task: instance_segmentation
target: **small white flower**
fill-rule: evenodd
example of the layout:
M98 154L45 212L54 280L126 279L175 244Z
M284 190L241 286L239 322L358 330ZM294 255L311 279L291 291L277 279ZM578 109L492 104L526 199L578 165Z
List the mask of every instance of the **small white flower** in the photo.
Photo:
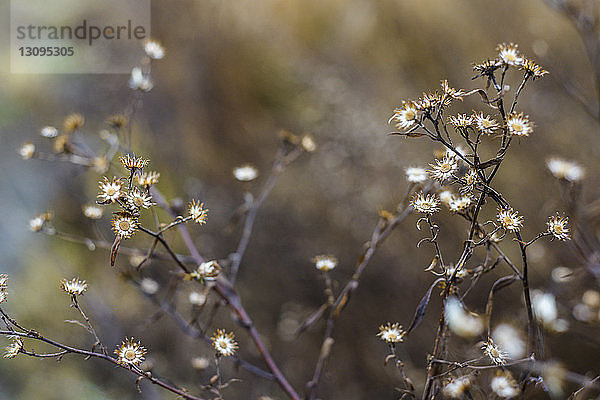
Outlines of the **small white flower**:
M64 279L60 281L60 286L63 291L73 296L77 295L81 295L87 290L88 286L85 280L81 281L77 278L73 278L72 280L68 281Z
M214 260L204 262L199 265L196 271L192 272L192 274L196 274L195 278L199 279L210 280L215 280L221 271L221 266Z
M505 230L512 231L519 231L522 226L523 216L518 216L518 212L513 210L512 208L508 208L504 209L498 209L497 219Z
M518 45L513 43L507 44L503 43L498 45L497 49L499 52L499 57L502 62L507 65L515 66L519 66L522 64L523 60L518 51Z
M430 164L431 169L428 171L431 176L436 179L442 183L452 177L454 173L458 170L459 166L456 157L445 155L441 160L437 159L435 164Z
M165 50L163 46L156 41L152 40L147 40L144 46L144 50L145 52L150 58L158 60L163 58L165 54Z
M397 323L388 323L379 327L380 332L377 335L384 341L388 343L394 343L403 342L403 339L406 333L402 328L402 326Z
M431 214L435 212L439 211L439 199L436 198L435 195L427 194L426 196L423 192L419 192L413 196L412 201L411 199L411 204L416 211L421 212L427 214Z
M472 201L470 197L468 196L461 196L463 197L454 198L449 202L448 206L451 212L458 212L462 211L466 209L471 205Z
M333 269L337 266L338 262L337 258L331 255L319 255L313 258L313 260L317 269L321 271L329 271Z
M499 346L495 344L491 338L488 338L488 340L482 347L485 355L489 357L491 361L498 365L504 365L508 357L508 354L502 350Z
M449 206L451 201L454 199L454 195L451 190L444 190L439 193L439 197L442 203L446 205L447 206Z
M400 130L409 128L416 123L418 115L418 111L416 106L414 102L403 102L402 106L394 110L394 115L390 118L390 122L392 121L396 122L396 127Z
M560 217L558 213L553 216L549 217L547 224L548 228L548 232L553 235L555 239L562 240L570 240L569 229L567 226L568 222L568 217Z
M238 347L234 334L231 332L227 334L225 330L217 329L216 333L211 338L213 346L218 353L218 355L225 356L229 356L233 355Z
M419 183L423 182L428 179L427 178L427 173L425 169L417 167L410 167L405 169L405 171L408 182L413 183Z
M117 360L120 364L125 365L138 365L144 360L144 356L147 352L145 348L139 342L135 343L133 338L127 339L122 342L119 348L114 351L117 356Z
M521 113L513 113L508 116L506 123L509 135L520 136L528 136L533 130L533 124L529 121L528 117Z
M49 126L45 126L47 127L43 127L40 131L40 135L47 138L54 138L58 136L58 131L55 127Z
M258 170L253 166L249 164L245 164L234 169L233 172L234 177L239 181L252 181L258 177Z

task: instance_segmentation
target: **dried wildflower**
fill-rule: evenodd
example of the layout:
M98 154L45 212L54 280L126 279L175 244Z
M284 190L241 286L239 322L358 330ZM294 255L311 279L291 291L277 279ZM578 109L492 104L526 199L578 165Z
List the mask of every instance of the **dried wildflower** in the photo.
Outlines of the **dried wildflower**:
M56 153L65 153L70 151L70 149L68 145L69 143L69 136L65 134L63 134L58 136L54 139L53 146L53 151Z
M517 396L520 392L517 384L513 378L509 371L504 371L493 378L490 385L493 392L498 396L506 399L511 398Z
M147 186L152 185L158 183L160 175L160 173L154 171L150 171L148 172L144 172L135 176L138 184L141 186Z
M7 299L7 294L5 290L1 290L3 291L0 291L0 304L4 303Z
M522 113L511 113L508 117L506 123L509 135L522 136L528 136L533 130L533 124L529 121L528 116L526 116Z
M403 342L403 338L406 333L402 327L399 323L393 323L388 322L388 323L379 327L379 331L380 331L377 335L384 341L391 344L394 343Z
M77 278L73 278L72 280L68 281L64 279L60 281L60 288L65 292L73 296L77 295L81 295L87 290L88 286L85 280L81 281Z
M34 144L30 142L26 142L21 145L21 146L18 151L19 155L25 160L30 159L35 155L36 148Z
M212 343L219 356L229 356L233 355L238 347L237 343L235 340L235 335L231 332L227 334L225 330L217 329L216 333L211 337Z
M103 178L99 183L99 188L100 192L97 196L101 203L111 203L117 201L122 195L121 189L122 189L122 180L115 177L114 176L111 182L107 177L103 177Z
M584 175L584 171L582 167L576 163L572 161L568 161L563 159L557 158L551 158L546 161L546 165L554 177L558 179L566 180L571 182L575 182L581 180Z
M189 204L189 215L193 221L201 225L206 224L209 209L204 208L204 203L197 202L196 200L192 200Z
M442 183L447 180L451 178L456 171L457 171L459 166L456 157L446 156L441 159L435 159L436 164L429 164L431 168L428 172L432 177L436 179Z
M462 100L465 93L462 89L458 89L458 90L449 86L449 84L447 80L442 80L441 83L442 92L444 93L445 97L445 101L448 100L457 99Z
M500 209L498 209L497 219L500 223L504 229L511 231L519 231L522 226L523 216L518 216L518 212L513 210L512 208Z
M554 214L556 215L550 217L547 223L548 229L548 233L552 234L556 239L563 240L570 240L569 232L569 228L567 227L568 221L568 217L560 217L558 213Z
M390 119L390 121L395 121L397 129L401 130L410 128L417 122L418 114L417 106L414 102L410 101L411 102L403 102L401 107L394 110L394 114Z
M329 271L333 269L337 266L338 262L337 258L331 255L319 255L315 257L314 257L313 261L315 265L316 269L317 269L324 272Z
M101 174L105 173L108 169L109 167L109 163L106 157L100 156L101 157L96 157L92 159L92 165L91 165L94 171L100 174Z
M421 97L418 102L414 103L418 111L431 112L442 102L442 97L439 92L435 91L436 92L423 93L422 99ZM446 99L444 102L445 105L450 103L451 99Z
M121 213L116 213L112 221L112 226L113 230L117 236L123 239L130 238L136 231L138 227L138 223L137 219L133 216L129 214L124 212L119 212Z
M500 347L495 344L491 338L488 338L487 342L482 346L485 355L489 357L491 361L498 365L504 365L509 355L500 348Z
M49 126L45 126L40 130L40 134L42 137L51 138L55 138L57 135L58 137L58 131L55 127Z
M158 282L150 278L143 278L140 283L140 287L143 292L152 295L158 292L159 286Z
M124 127L127 126L129 119L125 114L117 113L118 114L111 115L107 120L108 124L114 128L115 128L119 129Z
M45 223L51 220L52 216L52 212L47 212L45 213L36 215L34 218L29 221L29 227L31 231L36 232L41 231L44 226Z
M496 121L489 116L485 116L482 112L480 113L474 113L473 116L474 121L477 128L481 133L492 135L500 126Z
M453 379L444 386L442 391L444 395L450 398L458 399L462 398L466 391L467 392L471 385L471 378L467 376L463 376L458 378Z
M0 291L5 290L7 289L8 279L8 275L6 274L0 274Z
M102 217L103 213L103 209L97 206L92 204L88 204L88 205L83 206L82 209L84 216L91 219L99 219Z
M126 196L128 204L135 207L140 208L148 208L155 204L152 201L152 197L150 194L142 192L139 188L135 187Z
M439 200L433 195L428 194L426 195L422 192L418 192L420 193L415 194L412 199L410 204L412 205L414 209L420 212L427 214L431 214L435 212L439 211Z
M300 144L304 151L308 152L312 152L316 150L317 149L317 145L312 135L306 134L302 136L301 142Z
M474 64L473 66L473 70L479 72L481 76L482 75L490 75L496 70L501 67L501 63L496 60L486 60L478 64Z
M221 266L214 260L204 262L199 265L197 269L188 275L187 274L187 279L191 279L206 280L210 281L211 280L215 280L221 272Z
M141 68L135 66L132 70L129 82L129 87L134 90L149 91L153 88L153 84L148 74L144 74Z
M201 306L205 304L207 299L207 297L205 294L197 292L194 291L189 294L188 299L191 304L195 306Z
M458 212L462 211L466 209L471 205L472 201L470 197L468 196L462 196L460 197L456 197L451 200L448 204L449 209L453 212Z
M473 117L465 114L457 114L459 115L449 117L448 122L452 125L457 128L464 128L468 127L472 125L474 121Z
M20 337L16 336L12 336L12 343L8 345L5 349L5 354L2 356L5 358L11 359L17 356L21 350L22 350L24 345L23 341Z
M69 115L64 119L63 126L66 133L69 134L74 132L81 128L84 124L84 118L81 114L77 113L74 113Z
M117 356L117 360L121 365L128 366L137 366L144 360L144 356L148 351L142 346L140 342L135 343L134 338L126 338L121 344L114 352Z
M423 182L428 179L427 178L427 172L425 169L418 167L409 167L405 169L405 172L408 182L413 183L419 183Z
M252 181L258 177L258 170L253 165L249 164L244 164L244 165L234 168L233 173L234 177L239 181Z
M477 173L474 169L470 169L465 175L463 178L463 187L459 190L463 194L470 194L474 191L476 183L478 182L478 178Z
M522 64L523 60L518 51L518 45L513 43L505 44L507 43L502 43L497 46L497 50L499 53L499 57L504 65L519 66Z
M139 169L143 169L149 162L149 160L141 157L135 157L135 155L131 156L128 153L126 156L118 158L124 167L130 170Z
M533 61L529 59L524 58L522 63L520 67L520 69L524 70L526 74L527 75L531 76L534 80L537 78L541 77L548 73L549 72L543 69Z
M149 40L145 42L144 46L144 50L148 57L158 60L158 59L162 59L165 55L165 50L163 46L158 42L154 40Z
M445 312L445 316L449 328L456 334L461 337L468 338L472 338L481 334L484 329L484 323L481 317L476 314L466 311L462 303L458 298L452 296L446 301ZM446 271L446 276L450 277L454 271L449 272L449 268ZM461 270L459 270L456 276L458 276Z

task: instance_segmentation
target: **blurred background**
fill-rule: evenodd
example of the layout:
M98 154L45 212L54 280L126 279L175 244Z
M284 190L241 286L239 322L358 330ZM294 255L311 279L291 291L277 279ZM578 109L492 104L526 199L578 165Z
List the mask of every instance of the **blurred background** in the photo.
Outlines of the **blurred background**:
M154 89L146 95L133 123L133 149L151 159L151 168L161 172L160 190L170 199L201 198L211 210L207 226L191 228L200 251L208 258L223 258L236 248L241 228L226 229L246 190L257 193L269 172L279 141L278 130L314 135L318 151L300 156L286 171L259 213L250 245L241 266L237 287L245 305L275 358L296 389L303 391L318 357L324 326L321 322L297 338L294 333L300 322L324 302L324 283L311 261L316 254L334 254L341 262L331 275L340 288L352 275L355 262L375 226L379 209L394 210L408 188L403 169L430 164L437 146L426 140L387 136L394 128L386 123L396 105L437 87L446 78L453 87L471 89L486 84L473 79L472 63L495 57L497 43L512 42L551 73L527 87L517 107L536 123L534 134L514 145L494 184L525 217L524 238L531 238L544 229L547 216L564 208L558 184L545 168L545 159L556 155L579 162L586 170L582 198L586 204L598 197L599 123L572 94L575 88L595 105L594 73L577 30L566 16L541 0L489 2L459 0L383 1L349 0L224 0L152 2L152 35L166 47L167 57L153 65ZM21 159L17 151L23 141L33 141L41 150L52 147L38 132L45 125L61 126L64 116L77 111L85 116L84 136L95 146L102 147L98 137L108 115L123 111L132 97L125 75L16 75L9 72L7 43L0 57L0 270L10 275L7 310L27 325L62 341L89 347L90 339L81 328L62 322L77 317L66 295L59 292L59 280L79 276L91 285L82 302L110 350L125 336L133 336L147 346L154 371L197 394L214 372L213 365L201 370L192 366L193 358L213 356L210 346L188 338L117 272L131 268L123 255L114 270L108 263L109 252L32 233L27 224L38 213L53 209L56 227L61 231L111 240L109 211L93 228L81 213L81 205L95 201L99 173L66 163ZM379 325L390 320L409 326L417 303L434 279L422 270L431 262L432 248L415 246L423 234L415 229L416 217L410 215L380 249L362 277L359 288L335 326L335 344L319 391L322 399L399 398L393 388L401 382L395 369L382 365L388 347L375 336ZM69 355L59 362L20 357L0 362L0 399L172 399L173 395L144 383L142 394L135 391L134 377L98 362ZM568 283L555 283L550 274L556 267L581 268L567 244L541 241L531 248L531 285L557 295L560 316L571 323L566 333L546 335L546 357L579 374L598 373L598 317L577 320L571 313L584 291L598 287L584 272ZM399 350L409 376L419 388L424 384L426 355L431 351L439 314L440 298L434 295L425 321ZM224 392L226 399L286 398L277 385L239 369L226 359L224 376L241 378ZM516 284L498 295L493 323L509 322L526 335L521 292ZM447 259L457 258L468 225L444 210L439 216L441 246ZM264 367L244 329L236 325L224 308L209 330L222 327L236 331L242 357ZM484 312L488 290L494 280L510 271L504 268L481 279L481 290L472 292L464 301L472 311ZM155 260L142 273L159 283L159 293L165 290L173 265ZM261 176L248 186L234 180L231 169L248 161L258 167ZM468 98L450 108L452 113L482 109L476 98ZM189 286L181 286L178 301L182 314L190 315ZM451 355L460 359L477 351L472 342L460 342ZM588 13L593 24L598 18L597 2L569 2ZM8 0L0 3L0 23L8 28ZM127 245L149 246L150 240L139 235ZM515 245L506 244L507 254L518 261ZM186 251L172 234L178 252ZM485 212L494 216L493 204Z

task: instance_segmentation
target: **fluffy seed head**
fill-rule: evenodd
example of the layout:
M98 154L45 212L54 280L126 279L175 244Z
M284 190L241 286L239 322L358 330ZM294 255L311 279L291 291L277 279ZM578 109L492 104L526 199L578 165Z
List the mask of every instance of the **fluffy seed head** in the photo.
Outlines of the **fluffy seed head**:
M498 396L505 399L511 398L517 396L520 392L516 383L509 371L505 371L492 378L490 386L493 392Z
M82 209L84 216L91 219L99 219L102 217L103 213L103 209L93 204L90 204L83 206Z
M467 376L463 376L458 378L453 379L446 384L443 388L443 394L450 398L457 399L461 399L465 393L471 385L471 378Z
M425 169L417 167L410 167L405 169L405 172L408 182L413 183L419 183L423 182L428 179L427 178L427 172Z
M144 46L144 50L147 55L151 58L156 60L161 59L165 56L165 50L163 46L158 42L154 40L149 40L145 42Z
M566 180L572 182L576 182L582 179L584 175L584 169L576 163L572 161L568 161L563 159L557 158L551 158L546 161L546 165L554 177L558 179Z
M34 144L30 142L26 142L21 145L21 146L18 151L19 155L25 160L30 159L35 155L36 148Z

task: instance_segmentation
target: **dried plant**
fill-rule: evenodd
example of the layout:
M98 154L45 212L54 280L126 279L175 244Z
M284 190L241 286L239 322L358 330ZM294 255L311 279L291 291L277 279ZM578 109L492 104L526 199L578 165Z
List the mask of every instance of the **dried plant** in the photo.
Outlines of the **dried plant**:
M44 152L29 141L18 150L23 159L65 161L90 168L90 174L103 174L99 181L97 201L83 206L84 216L96 221L112 210L113 241L83 237L58 230L49 211L30 220L30 230L86 245L89 249L104 248L110 265L139 291L187 335L202 342L213 357L195 359L194 364L207 369L213 359L216 373L198 389L204 393L195 394L157 375L143 360L153 352L138 338L124 337L112 352L85 311L83 299L89 284L78 278L60 281L60 288L70 296L70 303L81 319L66 321L84 328L93 341L89 349L75 347L39 332L40 327L26 327L2 307L0 314L5 327L0 333L11 338L4 358L23 356L60 359L69 354L101 360L135 375L137 388L144 379L186 399L225 398L229 386L239 381L236 377L226 381L221 359L231 356L239 367L264 378L276 381L289 399L318 399L321 382L333 347L335 325L352 296L375 252L399 225L415 213L416 227L425 237L415 244L419 252L429 252L431 263L422 267L431 281L406 328L398 322L382 323L377 336L388 345L389 354L382 353L386 365L393 363L399 375L397 393L400 399L472 398L525 398L538 391L558 398L564 395L561 384L567 379L583 387L571 398L583 391L598 393L598 381L566 370L545 358L543 336L566 330L568 321L558 317L555 297L549 292L533 291L529 282L528 250L537 240L552 240L573 248L590 274L598 279L595 257L582 226L578 198L583 171L576 163L554 158L547 161L548 169L559 181L565 200L565 214L559 210L548 218L546 226L532 227L518 210L518 199L511 199L494 186L494 181L513 146L530 146L537 129L529 116L517 109L519 97L531 83L548 72L521 54L516 44L499 44L495 57L474 65L475 79L483 87L470 90L455 89L444 79L439 89L424 93L420 99L403 101L389 120L398 130L390 134L412 140L429 139L443 148L427 168L415 167L406 168L407 192L394 211L380 210L377 223L357 261L350 279L340 286L331 275L340 262L334 255L315 255L314 266L324 281L324 303L299 325L298 336L321 320L325 325L320 351L302 396L278 366L234 287L252 233L257 213L287 167L301 155L317 150L313 137L281 131L280 144L265 183L255 196L248 190L237 216L243 218L243 229L235 250L220 259L208 259L200 253L186 224L207 225L211 214L202 200L190 199L187 209L167 200L160 190L160 173L147 169L151 161L131 150L131 122L143 95L152 89L151 66L166 54L158 42L145 43L146 56L140 66L133 69L129 84L136 95L123 113L110 117L101 135L107 150L96 154L79 141L85 117L76 113L66 118L62 129L46 126L40 134L52 143L53 152ZM427 313L436 315L438 322L430 353L422 358L427 361L422 388L416 386L408 375L402 357ZM522 295L521 326L495 323L495 297L500 290L519 284ZM248 346L234 332L213 326L216 315L224 308L230 309L233 318L254 344L267 368L245 361L238 351ZM444 250L440 238L445 233L436 217L447 210L459 224L467 222L458 257ZM166 294L159 293L159 283L143 275L145 265L152 260L159 261L169 286ZM173 300L183 284L195 286L188 299L195 309L192 319L186 318ZM233 171L234 177L245 185L259 177L258 168L244 163ZM481 100L480 110L452 115L450 110L470 95ZM600 307L600 294L596 291L585 292L580 313ZM478 314L467 307L474 288L488 292L486 303L474 306ZM175 252L170 232L178 233L186 248L186 255ZM55 348L55 353L35 352L33 342L43 342ZM7 275L0 275L0 303L6 302ZM520 82L515 91L506 84L508 74L518 75ZM442 308L432 311L430 301L439 294ZM532 238L523 238L523 227L540 232ZM510 247L518 249L520 260L509 259ZM556 271L559 280L569 276L570 270ZM497 277L491 285L485 286L487 274ZM124 255L130 256L133 268L122 261ZM481 149L496 146L490 157Z

